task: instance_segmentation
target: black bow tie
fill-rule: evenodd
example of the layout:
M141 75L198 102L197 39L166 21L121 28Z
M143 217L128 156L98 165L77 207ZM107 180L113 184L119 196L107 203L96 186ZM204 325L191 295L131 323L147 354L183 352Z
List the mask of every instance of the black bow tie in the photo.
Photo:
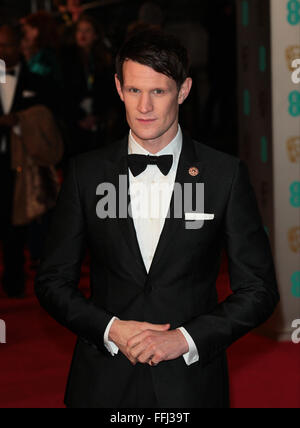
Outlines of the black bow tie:
M6 75L13 76L15 77L16 75L16 70L14 69L10 70L8 70L6 71Z
M132 173L135 177L139 175L146 170L148 165L157 165L161 172L166 176L170 171L172 167L173 163L173 155L152 156L142 155L137 155L128 155L128 164L130 169Z

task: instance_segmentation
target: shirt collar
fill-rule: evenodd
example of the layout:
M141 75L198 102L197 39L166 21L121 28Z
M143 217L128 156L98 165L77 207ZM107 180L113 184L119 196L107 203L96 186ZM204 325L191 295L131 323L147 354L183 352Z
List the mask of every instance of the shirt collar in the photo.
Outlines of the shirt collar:
M182 131L180 125L178 127L178 132L175 138L163 149L159 152L155 154L155 156L170 155L170 154L174 156L174 161L173 165L177 163L179 159L182 150L183 138ZM153 155L142 147L139 143L137 143L132 134L132 131L130 131L129 136L129 154Z

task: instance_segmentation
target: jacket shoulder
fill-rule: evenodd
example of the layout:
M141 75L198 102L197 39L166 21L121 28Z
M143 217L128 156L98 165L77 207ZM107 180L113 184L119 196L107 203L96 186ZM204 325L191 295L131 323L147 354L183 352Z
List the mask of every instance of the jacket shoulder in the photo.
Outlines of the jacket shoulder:
M125 153L124 149L125 145L125 140L121 140L107 145L101 148L78 155L72 158L69 163L74 163L76 169L79 173L83 171L84 175L88 172L92 173L97 171L99 173L104 166L109 162L114 164L119 162L119 161Z
M198 160L204 163L207 174L215 178L220 183L226 183L231 184L240 166L243 162L237 157L223 152L219 150L213 148L203 143L193 141Z
M204 162L212 164L217 167L222 165L223 168L236 168L241 161L238 157L231 155L211 147L203 143L193 140L195 150L198 156L199 160L203 160Z

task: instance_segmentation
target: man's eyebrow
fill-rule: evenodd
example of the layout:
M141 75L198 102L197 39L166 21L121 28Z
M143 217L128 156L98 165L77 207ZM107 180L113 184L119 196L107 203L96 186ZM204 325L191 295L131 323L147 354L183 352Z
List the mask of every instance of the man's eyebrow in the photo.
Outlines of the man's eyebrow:
M165 91L169 90L169 87L165 86L157 86L153 87L147 90L150 90L148 91L160 90ZM133 84L132 85L128 84L127 84L123 86L126 89L130 89L132 88L137 89L141 89L139 88Z

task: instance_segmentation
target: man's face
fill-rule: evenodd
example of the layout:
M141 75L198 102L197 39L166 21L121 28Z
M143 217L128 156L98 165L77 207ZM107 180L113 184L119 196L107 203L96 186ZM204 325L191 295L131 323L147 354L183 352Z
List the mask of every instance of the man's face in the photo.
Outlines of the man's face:
M191 79L187 80L179 92L175 81L163 74L157 72L151 68L130 60L124 63L123 70L123 77L124 83L122 87L119 80L116 76L116 83L118 92L125 105L128 123L136 140L143 145L152 145L157 148L169 143L176 135L178 130L178 123L179 105L183 103L189 92L191 85Z
M2 59L5 63L7 68L10 68L15 66L19 62L20 56L20 48L15 38L10 32L5 29L1 29L3 30L0 30L0 59Z
M92 48L93 44L95 43L97 39L97 35L93 27L89 22L83 21L78 24L76 32L76 39L77 45L81 48Z

